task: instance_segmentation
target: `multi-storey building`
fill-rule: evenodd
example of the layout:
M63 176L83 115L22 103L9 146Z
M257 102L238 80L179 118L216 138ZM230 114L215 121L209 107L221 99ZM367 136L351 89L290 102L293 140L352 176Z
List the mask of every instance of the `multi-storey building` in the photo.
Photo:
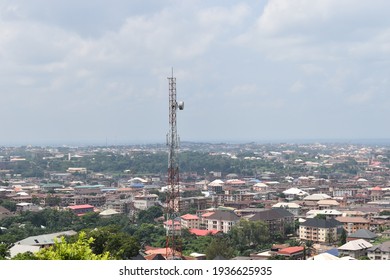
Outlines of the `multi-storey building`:
M133 203L134 207L140 210L145 210L151 207L156 205L158 200L158 195L154 194L144 194L146 195L142 195L134 196Z
M364 229L369 230L370 228L370 221L367 219L360 217L337 217L336 220L342 223L344 228L347 232L349 234L351 234L355 232L360 229Z
M310 240L317 243L332 243L337 241L342 229L342 223L341 223L334 219L323 219L309 218L299 226L299 238L302 240Z
M251 221L263 221L267 223L270 235L273 236L279 235L281 236L285 236L288 229L293 229L294 225L294 215L290 212L285 209L281 208L276 208L272 209L269 209L262 211L257 212L251 215L244 217Z
M203 215L204 222L207 230L217 230L222 232L225 233L229 232L234 225L240 220L240 217L232 211L227 211L217 210L212 213L213 214L207 215Z
M200 219L198 216L190 214L186 214L181 216L181 226L182 228L186 228L190 229L194 228L198 229L200 226Z
M69 195L65 196L61 196L61 205L66 206L70 205L74 205L89 204L94 206L97 207L104 205L106 202L106 196L100 195L77 195L71 196L73 195Z

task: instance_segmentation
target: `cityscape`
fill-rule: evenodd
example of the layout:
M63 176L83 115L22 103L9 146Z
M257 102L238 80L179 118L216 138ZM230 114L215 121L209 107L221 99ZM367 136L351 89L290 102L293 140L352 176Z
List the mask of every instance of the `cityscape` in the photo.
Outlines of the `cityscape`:
M168 235L174 232L177 238L177 254L182 259L227 259L246 260L287 259L306 260L327 259L388 260L390 256L390 160L390 146L343 143L275 143L263 144L199 143L183 142L178 150L180 173L176 211L177 217L167 220L164 216L169 188L167 168L168 147L161 144L119 146L49 147L27 146L1 148L0 157L1 186L0 191L0 234L2 258L19 259L36 259L62 238L63 242L75 242L76 236L93 237L95 241L89 244L94 255L117 259L167 259L171 254L166 244ZM114 235L119 245L111 240Z

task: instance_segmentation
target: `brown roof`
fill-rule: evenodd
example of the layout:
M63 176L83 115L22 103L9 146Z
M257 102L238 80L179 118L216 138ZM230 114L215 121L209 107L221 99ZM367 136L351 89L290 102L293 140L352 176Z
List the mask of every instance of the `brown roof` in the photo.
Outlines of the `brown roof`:
M360 217L336 217L335 219L339 221L339 222L346 223L369 223L370 221L364 218Z

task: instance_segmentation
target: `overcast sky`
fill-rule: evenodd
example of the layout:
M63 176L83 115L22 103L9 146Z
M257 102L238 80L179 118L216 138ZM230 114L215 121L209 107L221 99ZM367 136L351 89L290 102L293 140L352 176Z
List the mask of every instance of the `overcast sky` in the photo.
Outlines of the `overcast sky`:
M219 1L77 0L0 0L0 114L1 122L0 145L37 144L102 144L165 143L169 128L168 109L168 78L173 68L177 83L177 101L185 101L185 109L177 114L178 133L182 141L217 141L228 142L289 141L293 139L361 139L390 138L390 0L277 0Z

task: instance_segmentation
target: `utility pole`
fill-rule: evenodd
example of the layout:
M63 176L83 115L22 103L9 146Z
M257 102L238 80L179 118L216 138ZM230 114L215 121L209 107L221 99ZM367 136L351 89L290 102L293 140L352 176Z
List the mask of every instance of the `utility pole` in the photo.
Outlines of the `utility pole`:
M178 153L179 143L179 138L177 134L177 126L176 121L177 109L182 110L184 109L184 102L176 102L176 79L173 75L173 68L172 70L172 76L168 77L169 83L169 131L167 135L167 145L169 149L168 162L168 183L165 214L166 216L166 253L167 259L181 259L180 237L181 233L180 229L181 225L180 224L176 229L175 224L179 215L180 210L179 175Z

